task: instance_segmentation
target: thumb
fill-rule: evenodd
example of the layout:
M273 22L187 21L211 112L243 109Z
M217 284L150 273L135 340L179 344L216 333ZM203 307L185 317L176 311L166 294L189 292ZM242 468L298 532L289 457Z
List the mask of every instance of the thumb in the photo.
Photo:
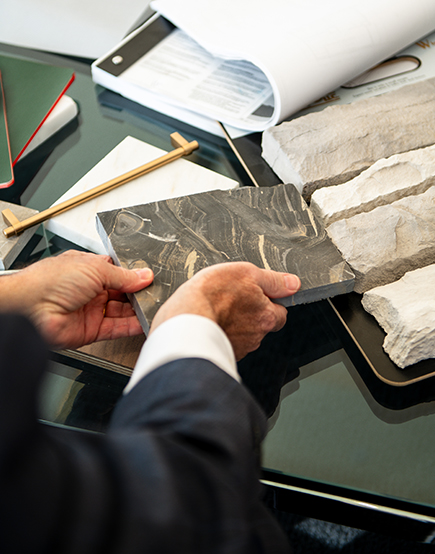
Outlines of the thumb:
M131 293L136 292L148 286L153 282L154 274L150 268L132 269L132 270L107 264L107 271L105 277L105 284L107 288L117 290L124 293Z
M261 269L261 276L258 284L263 290L264 294L270 298L281 298L295 294L300 288L301 282L298 276L290 273L283 273Z

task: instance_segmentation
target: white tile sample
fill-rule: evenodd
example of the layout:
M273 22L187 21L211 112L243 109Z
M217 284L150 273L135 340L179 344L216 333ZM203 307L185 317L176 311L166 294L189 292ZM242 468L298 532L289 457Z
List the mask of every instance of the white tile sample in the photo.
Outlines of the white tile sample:
M236 181L191 162L187 159L179 159L83 204L54 217L45 222L46 229L90 251L101 254L107 254L96 229L96 213L182 196L216 189L227 190L239 186ZM161 156L167 152L132 137L127 137L58 200L55 204L62 202Z

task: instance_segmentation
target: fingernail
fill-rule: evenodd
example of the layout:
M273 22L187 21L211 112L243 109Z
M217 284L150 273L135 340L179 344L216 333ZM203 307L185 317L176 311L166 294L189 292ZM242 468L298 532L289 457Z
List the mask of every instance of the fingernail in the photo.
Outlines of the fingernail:
M134 270L138 276L142 279L148 279L152 277L153 275L153 273L151 269L149 268L142 268L140 269L136 269Z
M296 291L300 288L301 284L299 277L293 274L286 274L284 278L285 283L287 288L291 291Z

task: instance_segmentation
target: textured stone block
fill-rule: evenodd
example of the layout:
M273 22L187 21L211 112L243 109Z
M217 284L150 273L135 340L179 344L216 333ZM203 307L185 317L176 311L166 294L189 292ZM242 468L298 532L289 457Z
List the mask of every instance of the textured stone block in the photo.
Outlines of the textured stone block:
M3 235L3 230L10 226L5 223L2 217L0 215L0 269L8 269L12 264L39 227L37 225L26 230L20 235L7 238ZM10 209L15 216L21 221L30 217L38 213L38 211L33 209L3 201L0 201L0 212L6 209Z
M310 207L314 214L327 226L338 220L349 218L359 213L368 212L381 205L387 205L404 197L423 193L431 186L435 184L435 146L430 146L379 160L355 178L343 184L319 189L314 192L311 198Z
M393 362L401 368L414 364L422 360L435 357L435 264L430 266L407 273L398 281L372 290L364 294L362 300L363 307L376 318L379 324L387 334L382 347L389 355Z
M435 144L435 79L429 79L371 98L359 100L346 105L330 106L319 112L308 114L266 130L262 140L263 156L274 171L284 182L294 184L305 198L309 198L315 189L349 181L378 160L399 153Z
M292 185L280 185L275 187L260 188L248 187L226 191L215 191L99 213L97 217L98 230L106 249L117 264L128 268L151 267L155 275L154 283L149 287L133 295L131 299L145 332L149 329L153 316L162 303L184 282L203 268L217 263L235 261L249 261L262 268L295 273L301 278L302 286L298 293L280 301L286 306L314 301L353 290L354 276L322 226L313 217L302 197Z
M370 212L359 214L348 219L338 221L327 227L327 232L355 274L355 291L361 293L376 287L398 280L408 271L435 263L435 185L420 195L407 197L389 205L376 208Z

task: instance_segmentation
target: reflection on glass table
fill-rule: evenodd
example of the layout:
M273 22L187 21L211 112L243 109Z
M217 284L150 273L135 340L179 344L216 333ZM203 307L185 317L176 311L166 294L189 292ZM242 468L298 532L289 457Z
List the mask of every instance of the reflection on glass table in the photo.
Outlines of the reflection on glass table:
M367 361L352 341L329 301L289 308L288 322L282 331L267 336L260 348L239 363L241 377L270 417L270 429L264 444L263 477L275 493L277 506L312 516L394 533L423 540L433 531L435 523L435 486L432 468L435 453L431 438L435 430L435 401L418 402L396 409L382 399L385 390L368 369ZM189 158L195 162L246 184L250 184L246 173L225 141L199 134L168 119L110 96L91 82L89 63L1 46L2 53L25 55L51 63L70 64L76 71L76 79L69 91L81 109L78 119L18 164L16 171L17 182L11 189L0 191L0 199L20 203L39 210L46 209L127 136L132 136L166 150L171 150L169 134L179 130L187 140L198 140L201 148ZM52 354L53 363L41 395L41 419L53 424L66 425L98 432L104 431L117 398L121 395L141 345L140 341L121 345L125 352L108 352L108 345ZM13 268L19 268L39 259L76 246L40 229L17 259ZM277 183L260 161L258 142L249 136L239 148L249 161L249 166L272 184Z

